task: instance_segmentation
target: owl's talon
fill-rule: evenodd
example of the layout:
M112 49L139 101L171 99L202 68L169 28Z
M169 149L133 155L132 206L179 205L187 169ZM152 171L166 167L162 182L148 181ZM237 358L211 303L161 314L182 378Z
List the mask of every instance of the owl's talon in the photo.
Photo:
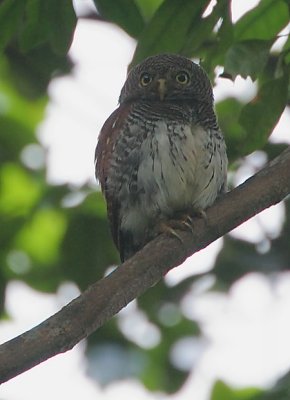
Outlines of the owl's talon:
M185 222L186 220L188 224L193 225L193 220L191 216L187 214L185 217Z
M171 225L175 225L175 221L163 222L165 221L161 222L160 222L157 229L158 229L158 233L164 233L168 235L177 238L182 244L183 242L183 241L181 237Z
M175 230L171 228L171 230L169 227L169 231L170 235L171 235L176 238L182 243L183 243L183 241L181 237Z
M191 221L190 222L186 221L187 220L181 221L182 226L186 228L186 230L188 230L192 233L193 233L193 229L192 222L190 218L188 218L186 219Z
M206 210L200 209L196 211L195 215L199 218L203 219L203 220L206 224L208 221L207 215L205 211Z

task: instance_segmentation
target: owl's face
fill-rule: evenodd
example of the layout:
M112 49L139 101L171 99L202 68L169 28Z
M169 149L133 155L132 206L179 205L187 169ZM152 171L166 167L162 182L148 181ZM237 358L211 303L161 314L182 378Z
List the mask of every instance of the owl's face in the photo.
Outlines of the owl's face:
M155 101L187 101L194 100L204 102L209 104L213 104L213 96L211 84L207 75L201 67L185 57L171 54L163 54L148 58L133 68L129 73L126 81L122 89L119 101L121 103L125 102L142 100Z

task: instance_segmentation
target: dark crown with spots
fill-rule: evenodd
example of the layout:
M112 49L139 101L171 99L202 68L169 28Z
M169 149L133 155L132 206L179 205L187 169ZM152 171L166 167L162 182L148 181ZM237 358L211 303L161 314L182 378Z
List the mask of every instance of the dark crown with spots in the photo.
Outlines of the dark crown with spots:
M159 77L172 76L181 71L185 71L190 77L190 81L188 85L182 88L172 86L168 91L167 100L192 100L213 105L213 95L211 83L204 69L189 59L180 55L168 54L161 54L159 55L149 57L139 64L132 68L129 72L125 83L121 91L119 102L121 103L130 101L134 101L142 99L152 99L152 90L150 87L144 88L140 86L140 78L143 73L147 73L154 76L158 75Z

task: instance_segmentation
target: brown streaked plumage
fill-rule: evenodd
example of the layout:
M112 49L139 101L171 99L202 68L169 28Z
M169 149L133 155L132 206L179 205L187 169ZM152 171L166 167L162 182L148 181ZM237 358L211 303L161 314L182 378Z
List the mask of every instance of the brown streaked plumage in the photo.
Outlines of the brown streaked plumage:
M120 105L105 122L100 134L96 151L96 174L107 202L108 216L114 241L119 250L122 261L128 258L145 245L153 236L153 232L156 225L181 214L204 210L212 204L220 192L225 189L227 162L226 149L222 134L219 129L213 107L213 96L211 84L205 72L200 66L181 56L166 54L150 57L131 70L123 87L119 99Z

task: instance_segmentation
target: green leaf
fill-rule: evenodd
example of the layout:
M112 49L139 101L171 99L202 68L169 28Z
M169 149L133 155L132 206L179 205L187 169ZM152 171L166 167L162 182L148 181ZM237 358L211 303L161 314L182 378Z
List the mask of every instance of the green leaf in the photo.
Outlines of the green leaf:
M232 388L228 386L223 382L221 381L217 381L214 385L210 399L211 400L253 400L257 395L261 393L261 390L255 388L235 389Z
M281 378L280 378L272 388L266 392L261 394L261 395L254 399L255 400L287 400L289 399L290 389L290 373L289 371Z
M244 150L248 153L262 147L266 142L271 133L278 121L286 105L288 93L289 75L285 73L282 77L271 80L262 85L257 94L256 98L246 105L242 109L239 121L242 126L247 132L251 139L244 144Z
M12 124L18 124L23 126L22 131L25 129L28 131L34 132L37 124L43 119L45 107L47 103L47 98L43 97L36 100L29 100L25 97L22 96L17 87L13 83L12 68L3 57L0 61L0 74L2 78L0 81L1 105L1 114L0 118L6 119L5 123L11 123L11 128L13 128ZM12 132L8 130L1 132L0 136L9 136L13 137L13 133L14 131L16 136L13 140L23 142L14 129ZM18 74L18 79L20 78Z
M19 154L25 145L31 143L35 141L34 131L26 128L23 124L16 121L15 119L3 116L0 116L0 164L8 161L12 161L19 162Z
M290 64L290 34L286 42L283 47L283 53L284 57L283 58L286 64Z
M145 20L149 20L147 19L151 18L155 11L156 11L163 1L164 0L135 0L141 12L145 19Z
M48 265L56 261L60 249L60 245L66 229L66 221L65 216L62 212L52 209L42 209L33 215L33 219L29 220L16 237L15 243L15 247L24 251L30 256L35 263L39 263L43 265Z
M27 97L35 99L46 94L47 87L52 77L67 73L71 70L72 66L70 59L66 56L57 54L52 52L48 43L31 50L26 54L21 53L18 48L10 46L6 53L9 62L10 72L10 78L18 91Z
M26 52L46 42L49 36L49 20L43 17L47 15L48 9L47 2L40 2L37 0L27 0L26 7L26 21L20 33L19 37L19 41L20 47L23 52Z
M228 236L225 239L223 247L216 260L214 268L215 278L216 276L215 290L222 291L228 291L233 284L244 277L246 275L254 272L262 274L267 274L271 275L283 270L287 256L283 250L281 244L276 244L275 242L271 242L271 250L264 254L258 253L256 244Z
M260 72L262 72L267 62L269 55L269 51L274 41L258 40L249 40L245 41L239 42L230 47L226 54L225 61L225 72L231 74L234 79L237 75L241 75L244 79L249 75L254 81Z
M94 0L97 9L101 16L115 23L125 30L128 34L135 38L139 37L141 33L144 28L145 24L144 20L136 3L132 0Z
M285 1L281 0L261 0L258 5L243 16L235 25L235 39L239 41L243 40L252 39L271 40L289 23L289 11Z
M106 217L100 218L86 211L82 212L83 205L73 210L69 218L66 233L62 243L61 254L61 259L59 263L59 267L68 279L76 282L80 288L84 289L92 282L99 278L103 277L106 270L109 266L114 265L119 261L117 254L110 235L108 223Z
M40 197L41 193L41 187L38 182L32 179L23 168L14 164L10 163L2 166L0 170L0 214L11 216L20 216L25 215L33 208Z
M212 11L211 14L204 18L201 18L192 25L184 42L182 53L188 56L198 56L197 52L199 48L203 45L208 46L210 42L214 27L217 23L221 17L221 15L224 15L228 6L228 0L220 0L215 6ZM205 54L206 57L206 51Z
M54 50L55 54L61 55L65 55L68 51L71 45L73 38L77 20L73 6L72 1L64 0L50 0L49 3L49 17L51 25L51 29L50 42L52 50Z
M142 380L145 386L150 390L161 390L172 393L177 391L188 377L189 369L176 366L169 354L172 354L172 349L179 340L194 337L198 340L200 336L200 330L196 322L188 319L184 317L180 308L180 303L186 294L191 291L194 277L188 277L187 279L169 288L164 281L153 287L144 296L138 297L138 307L145 312L150 322L154 324L158 329L161 335L161 340L156 346L149 350L146 350L146 354L150 356L146 364L142 373Z
M20 20L22 16L25 5L25 1L21 0L4 0L0 5L0 52L2 52L11 38L12 38L17 31L17 28L19 25Z
M148 56L164 52L168 52L177 53L181 51L187 38L187 36L194 23L200 19L203 11L206 7L209 1L201 0L194 1L190 0L166 0L161 5L143 32L140 38L133 58L132 65L136 64Z
M203 47L202 60L201 64L211 77L214 68L218 65L224 65L225 54L230 46L232 45L234 33L233 32L233 25L230 17L228 11L224 12L221 25L214 40L210 41Z
M27 18L23 28L19 36L19 41L22 52L26 52L39 46L49 42L52 49L56 54L66 54L71 44L76 23L76 16L71 2L67 0L50 0L50 2L38 0L27 0L26 11Z
M221 129L224 134L227 145L227 151L229 160L233 161L243 154L241 154L241 148L245 142L247 138L247 132L241 126L238 121L243 104L236 99L232 98L228 98L216 104L216 110L218 117L219 125Z

